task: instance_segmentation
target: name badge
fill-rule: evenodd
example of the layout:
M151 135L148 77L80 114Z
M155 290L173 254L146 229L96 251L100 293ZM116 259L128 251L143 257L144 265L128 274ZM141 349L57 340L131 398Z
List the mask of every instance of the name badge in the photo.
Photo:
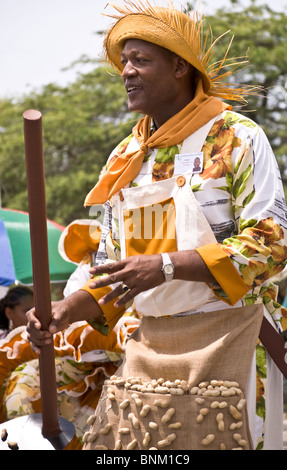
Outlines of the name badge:
M174 166L174 175L186 173L194 173L192 174L201 173L203 170L203 152L198 152L200 153L184 154L177 154L175 155Z

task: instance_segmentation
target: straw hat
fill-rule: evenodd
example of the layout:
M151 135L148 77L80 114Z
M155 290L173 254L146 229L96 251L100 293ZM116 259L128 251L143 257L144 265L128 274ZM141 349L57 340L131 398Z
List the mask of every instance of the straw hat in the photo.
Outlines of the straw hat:
M258 87L248 86L235 86L231 83L222 82L237 70L248 63L246 57L227 59L232 40L231 40L224 58L220 61L212 64L213 49L217 41L230 31L223 34L208 46L207 44L210 30L203 40L203 15L199 15L198 11L190 13L177 10L170 0L167 7L152 6L149 1L133 0L122 0L121 4L107 4L114 8L117 13L104 15L117 20L105 33L103 55L107 62L119 72L122 72L121 54L126 40L131 39L138 39L153 43L169 50L182 57L197 70L202 79L205 93L225 99L245 102L244 94L258 94Z

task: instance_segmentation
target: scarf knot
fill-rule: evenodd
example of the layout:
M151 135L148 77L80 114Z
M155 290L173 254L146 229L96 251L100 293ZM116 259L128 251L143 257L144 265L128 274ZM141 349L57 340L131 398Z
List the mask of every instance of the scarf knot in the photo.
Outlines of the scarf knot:
M219 100L204 93L203 88L202 80L199 80L194 99L182 110L167 121L153 133L151 135L151 116L146 116L141 119L133 129L133 134L139 144L139 149L131 153L128 149L122 154L117 157L96 185L89 193L85 199L84 206L89 206L99 204L103 204L124 187L133 181L140 171L144 158L148 152L148 148L166 148L175 145L181 144L184 140L226 109L232 109L231 106L224 103Z

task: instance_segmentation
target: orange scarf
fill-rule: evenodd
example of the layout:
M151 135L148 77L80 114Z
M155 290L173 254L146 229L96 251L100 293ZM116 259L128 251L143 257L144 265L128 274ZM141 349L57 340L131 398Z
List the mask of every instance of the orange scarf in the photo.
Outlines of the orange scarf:
M96 185L89 193L85 199L84 206L89 206L97 204L103 204L121 189L131 182L138 174L140 170L145 156L150 148L165 148L179 144L196 131L230 106L211 96L204 93L201 79L198 84L194 99L182 110L167 121L154 133L150 136L151 119L148 115L141 119L133 129L133 135L140 144L139 150L132 153L126 152L116 158L112 164Z

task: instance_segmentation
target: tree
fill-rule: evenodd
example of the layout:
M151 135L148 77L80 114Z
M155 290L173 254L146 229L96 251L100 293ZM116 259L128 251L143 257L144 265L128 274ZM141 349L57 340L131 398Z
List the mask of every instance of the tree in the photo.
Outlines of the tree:
M278 161L285 186L287 185L287 61L287 13L273 11L271 4L259 5L253 0L247 8L243 7L239 0L230 0L230 3L225 5L223 9L218 10L214 16L206 16L205 21L211 25L214 38L218 37L230 29L230 33L223 37L215 48L214 60L221 60L233 34L234 40L228 57L243 57L248 55L249 65L235 76L237 83L261 85L265 90L261 96L249 98L248 106L242 108L241 112L246 113L252 119L262 126L268 137Z

